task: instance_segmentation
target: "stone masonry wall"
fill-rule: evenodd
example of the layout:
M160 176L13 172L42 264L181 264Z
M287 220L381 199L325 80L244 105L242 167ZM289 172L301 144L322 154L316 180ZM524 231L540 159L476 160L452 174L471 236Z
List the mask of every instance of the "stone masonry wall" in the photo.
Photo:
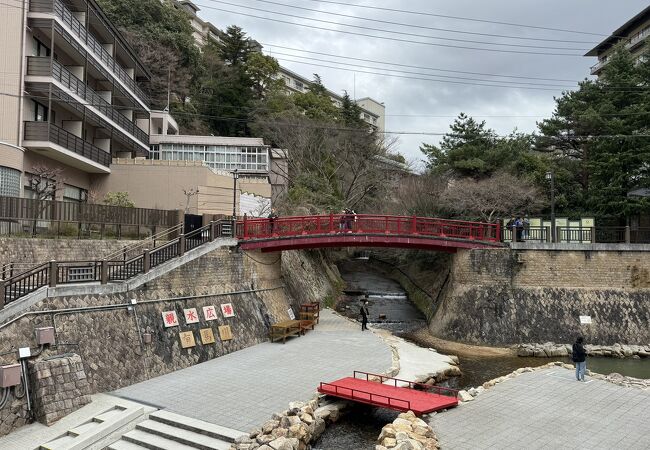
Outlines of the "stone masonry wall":
M34 415L37 420L48 426L70 413L91 402L90 393L90 386L86 377L83 364L80 356L75 354L58 357L43 359L29 363L29 373L32 387Z
M34 262L38 264L56 259L61 261L66 260L94 260L120 250L124 247L135 242L126 240L95 240L16 238L0 238L0 266L13 262Z
M292 306L297 313L297 306L305 299L291 297L285 290L279 254L245 253L233 251L222 247L182 266L128 293L107 295L79 296L46 299L31 307L31 312L69 308L82 308L104 306L110 308L56 313L26 315L0 330L0 354L21 346L37 347L34 341L34 327L55 326L58 346L44 349L42 358L68 352L75 352L81 357L91 393L110 391L205 361L266 341L270 323L289 319L288 308ZM7 405L0 413L0 435L25 423L15 414L4 413L13 406ZM163 312L175 311L178 317L179 326L164 328ZM179 333L192 331L196 346L182 349ZM193 324L186 324L183 309L196 308L200 321ZM211 328L215 338L215 343L202 343L200 329ZM216 306L217 320L205 321L203 306ZM218 326L230 325L233 340L221 340ZM227 319L221 312L220 304L231 303L236 316ZM10 354L0 357L0 364L15 362L15 356ZM151 343L144 343L145 333L151 334ZM17 421L15 425L2 424L5 416L7 421ZM137 305L131 305L131 299L137 299Z
M638 251L551 251L495 249L485 250L460 251L453 257L450 287L430 324L430 331L438 337L478 344L505 345L534 342L573 342L578 334L584 335L588 343L611 346L615 343L644 345L650 343L650 253ZM581 326L579 316L591 316L592 324Z

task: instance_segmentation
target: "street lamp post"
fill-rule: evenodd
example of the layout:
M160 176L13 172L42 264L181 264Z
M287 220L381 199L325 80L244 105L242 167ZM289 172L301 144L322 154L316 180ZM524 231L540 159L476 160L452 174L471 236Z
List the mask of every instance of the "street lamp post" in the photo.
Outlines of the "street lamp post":
M233 220L236 220L237 216L236 211L236 201L237 181L239 177L238 170L239 169L235 169L233 173L233 212L232 217L233 215Z
M555 200L554 177L554 172L550 171L546 173L546 179L550 181L551 197L551 241L556 243L556 229L555 224L556 226L555 215Z

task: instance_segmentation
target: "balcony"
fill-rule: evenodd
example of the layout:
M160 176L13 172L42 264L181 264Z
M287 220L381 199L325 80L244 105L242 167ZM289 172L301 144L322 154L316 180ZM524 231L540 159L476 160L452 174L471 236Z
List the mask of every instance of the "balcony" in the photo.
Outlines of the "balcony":
M590 70L591 75L597 75L603 67L607 64L608 60L606 59L598 62L598 63L591 67L591 72Z
M41 145L45 142L55 144L63 148L68 151L93 162L89 163L73 156L63 155L55 150L45 155L47 156L77 167L83 170L90 172L109 173L108 168L112 159L111 154L87 142L75 135L53 124L46 122L29 122L24 122L24 146L30 148L35 148L39 149L43 148L47 150L52 147Z
M122 114L118 110L80 80L59 63L47 57L28 57L27 70L27 76L40 76L51 77L58 81L74 93L88 102L89 106L92 106L133 136L141 143L148 148L149 142L148 135Z
M626 44L626 48L631 49L643 41L649 36L650 36L650 28L639 33L635 36L630 39L630 40L631 41Z
M102 45L64 5L61 0L30 0L30 12L44 13L54 13L72 32L75 36L89 48L91 52L96 59L104 64L111 70L115 77L121 81L148 107L149 98L122 67Z

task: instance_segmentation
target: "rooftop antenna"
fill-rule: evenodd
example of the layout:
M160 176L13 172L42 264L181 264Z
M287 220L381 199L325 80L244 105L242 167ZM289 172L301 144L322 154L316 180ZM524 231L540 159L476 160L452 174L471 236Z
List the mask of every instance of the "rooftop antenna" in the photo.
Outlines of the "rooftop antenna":
M353 75L353 98L356 103L356 72L354 72Z

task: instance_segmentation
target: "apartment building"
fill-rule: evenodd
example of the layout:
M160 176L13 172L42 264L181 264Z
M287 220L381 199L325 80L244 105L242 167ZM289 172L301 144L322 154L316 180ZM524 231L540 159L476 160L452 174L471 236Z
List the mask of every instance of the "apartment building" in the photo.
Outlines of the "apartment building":
M603 68L607 63L615 45L622 41L625 41L625 45L635 57L641 58L647 49L646 39L650 34L650 5L642 11L616 30L607 38L587 53L585 56L594 57L598 57L598 61L591 69L591 75L600 75Z
M84 201L92 184L110 174L112 157L129 158L149 155L149 102L141 84L150 79L150 73L137 58L133 50L106 17L94 0L30 0L22 2L0 2L0 195L31 197L30 175L38 165L61 169L60 180L66 185L55 196L69 201Z
M198 15L199 7L189 0L176 0L174 4L188 13L191 25L194 31L193 36L197 45L201 47L212 41L217 43L224 34L224 32L218 29L212 24L201 19ZM361 116L364 121L375 127L380 131L385 131L385 108L384 104L368 97L356 101L362 110ZM284 81L289 92L306 92L311 84L311 79L303 76L286 68L281 66L279 75ZM342 104L342 96L329 90L328 91L333 103L339 108ZM261 51L263 47L253 40L256 48Z

